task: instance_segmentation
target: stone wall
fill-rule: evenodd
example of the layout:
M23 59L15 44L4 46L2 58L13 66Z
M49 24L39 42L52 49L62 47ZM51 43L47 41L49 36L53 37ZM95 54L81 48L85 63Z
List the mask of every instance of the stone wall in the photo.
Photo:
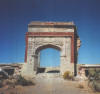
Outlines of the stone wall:
M28 26L28 32L26 34L26 45L25 58L25 62L26 62L23 66L22 70L22 74L27 76L29 75L33 75L37 73L37 68L38 68L40 64L39 63L39 54L41 50L50 47L56 49L60 51L60 62L61 60L60 67L60 71L61 75L63 75L65 71L71 71L74 75L75 70L75 66L77 62L77 58L78 52L77 54L78 49L80 46L80 40L77 36L76 30L76 26L72 23L62 22L63 23L59 22L31 22Z

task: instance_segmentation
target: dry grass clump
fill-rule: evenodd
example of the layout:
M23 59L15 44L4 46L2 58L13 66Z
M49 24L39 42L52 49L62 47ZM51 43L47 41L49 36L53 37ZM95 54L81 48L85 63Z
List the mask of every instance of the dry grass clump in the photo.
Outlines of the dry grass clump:
M80 84L79 83L78 88L83 89L84 87L84 85L82 84Z
M18 79L17 79L15 84L18 85L26 86L33 85L35 84L31 81L29 80L27 80L21 76L19 76Z
M7 86L9 87L7 88L16 88L14 87L18 85L25 86L35 85L32 81L28 80L27 80L21 76L20 75L16 78L12 78L1 80L0 81L0 88Z
M66 71L63 76L64 79L73 80L73 76L70 71Z
M2 80L0 80L0 88L4 87L3 86Z

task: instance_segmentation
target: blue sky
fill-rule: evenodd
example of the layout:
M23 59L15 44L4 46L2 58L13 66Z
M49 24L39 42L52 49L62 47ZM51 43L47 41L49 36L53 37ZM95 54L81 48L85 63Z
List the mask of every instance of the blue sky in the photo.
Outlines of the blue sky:
M40 51L40 66L43 67L47 66L48 67L49 66L50 67L54 66L52 67L60 66L60 51L52 48L47 48Z
M76 23L78 33L82 42L81 49L80 47L79 53L79 57L78 61L79 63L96 64L100 64L100 20L100 0L0 0L0 62L24 62L25 48L25 34L27 31L27 25L32 21L74 21L75 25Z

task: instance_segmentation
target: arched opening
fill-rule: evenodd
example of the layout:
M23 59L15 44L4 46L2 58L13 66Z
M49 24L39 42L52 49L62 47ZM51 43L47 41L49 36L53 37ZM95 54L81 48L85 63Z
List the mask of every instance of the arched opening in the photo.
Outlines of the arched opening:
M38 65L37 69L37 73L59 73L60 71L60 49L61 51L60 47L53 45L52 45L48 44L50 45L45 45L38 48L37 47L36 54L38 56L37 61Z
M40 51L40 67L59 67L60 65L60 59L59 56L60 58L60 54L59 50L57 50L53 48L47 48Z

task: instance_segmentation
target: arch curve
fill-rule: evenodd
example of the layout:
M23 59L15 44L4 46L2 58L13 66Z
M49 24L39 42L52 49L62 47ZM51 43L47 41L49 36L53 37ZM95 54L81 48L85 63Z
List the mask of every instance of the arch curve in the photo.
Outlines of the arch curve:
M57 50L61 51L61 48L58 46L50 44L46 44L46 45L39 46L35 51L35 54L37 54L42 50L48 48L53 48Z

